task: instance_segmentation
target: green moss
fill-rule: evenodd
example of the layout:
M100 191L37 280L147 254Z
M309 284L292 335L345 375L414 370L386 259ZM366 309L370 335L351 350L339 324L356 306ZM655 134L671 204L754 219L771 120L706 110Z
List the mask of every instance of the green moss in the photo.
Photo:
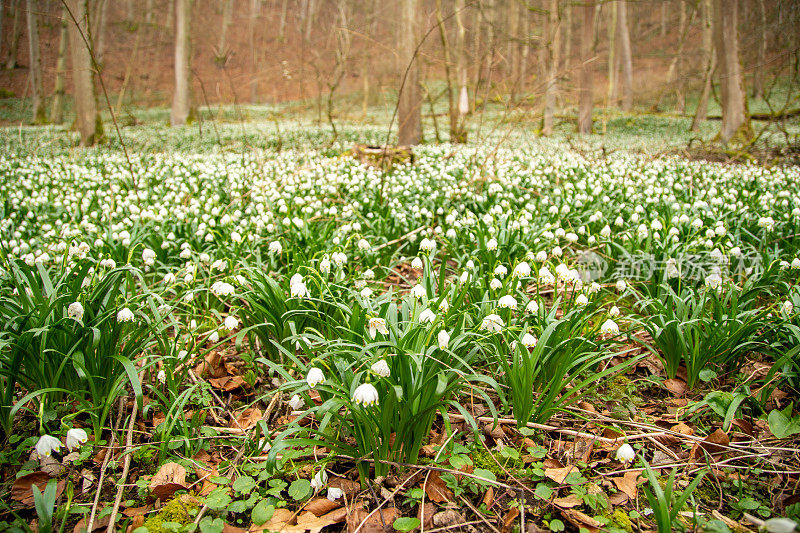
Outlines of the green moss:
M632 522L627 513L620 509L618 509L611 513L609 518L611 521L610 525L617 528L622 529L630 533L632 532L633 527Z
M506 473L503 468L511 473L524 467L524 461L520 458L514 459L500 456L499 454L493 454L482 447L472 452L471 457L474 467L484 469L490 471L498 478L502 478L506 477Z
M189 524L193 519L193 511L195 515L199 508L196 502L189 500L181 501L180 497L176 497L166 504L159 513L147 519L144 524L149 533L170 533L174 529L165 527L166 523L172 523L181 525L181 526Z

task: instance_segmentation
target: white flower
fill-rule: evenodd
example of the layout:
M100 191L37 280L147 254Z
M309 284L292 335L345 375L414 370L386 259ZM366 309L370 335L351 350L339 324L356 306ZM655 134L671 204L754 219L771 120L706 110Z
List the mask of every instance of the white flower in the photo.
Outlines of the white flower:
M425 289L421 284L417 284L412 288L411 292L414 297L418 298L422 298L426 293Z
M324 487L327 482L328 478L327 472L323 469L316 473L311 482L311 486L315 492L319 491L323 487Z
M300 281L300 282L294 284L290 286L290 297L295 298L295 297L301 299L309 296L309 292L304 282Z
M366 280L372 280L375 278L375 274L373 270L372 269L368 269L363 273L362 277Z
M498 243L495 238L491 238L488 242L487 240L486 246L487 250L492 251L493 251L497 250L498 244Z
M78 301L71 303L68 307L68 316L78 321L82 320L84 313L84 309L82 305Z
M435 250L436 246L436 242L432 239L424 238L420 243L420 250L422 250L428 252Z
M498 303L501 308L517 309L517 300L511 295L505 295L499 299Z
M713 273L705 278L705 287L715 290L719 290L722 284L722 279L717 273Z
M320 263L319 268L320 272L324 274L326 274L330 273L331 267L331 263L327 255L324 255Z
M601 328L601 332L605 334L609 334L614 335L620 332L618 325L612 319L608 319L602 324Z
M792 269L800 269L800 258L797 258L797 257L792 260L790 265Z
M555 257L559 257L563 255L563 251L561 247L559 246L555 246L551 252L551 254Z
M584 294L579 294L575 301L576 305L580 306L584 306L589 303L588 297Z
M371 247L368 241L367 240L362 238L357 242L357 246L359 250L365 251L370 249Z
M536 254L535 259L538 262L543 262L547 260L548 256L547 252L543 250L541 251L540 251Z
M313 367L309 370L306 381L310 388L314 388L320 383L325 382L325 377L321 369Z
M550 270L546 267L541 267L539 270L539 282L545 285L550 285L555 283L555 277Z
M218 342L220 337L218 332L215 330L208 335L207 340L212 343L216 343Z
M618 307L615 304L609 311L609 316L613 318L616 317L618 317L620 315L620 311Z
M524 346L528 348L534 348L538 340L535 336L529 333L525 333L521 339L521 341Z
M281 254L282 252L282 246L281 242L276 240L271 242L270 243L268 248L271 253L277 254Z
M530 276L531 272L531 268L527 262L520 262L515 268L512 275L515 277L526 277Z
M173 284L175 283L177 279L174 273L169 272L163 276L163 283L168 285Z
M233 231L230 236L232 241L235 243L241 243L243 239L241 235L241 234L236 231Z
M53 451L60 451L62 444L60 440L50 435L42 435L35 445L35 450L40 456L49 457Z
M622 292L626 289L627 285L625 281L621 279L616 282L616 289L618 292Z
M791 315L793 312L794 308L793 303L789 300L787 300L783 303L782 308L783 312L787 315Z
M507 274L508 270L506 269L508 268L501 264L495 268L494 273L496 276L503 277Z
M539 304L534 300L530 300L526 307L526 311L530 313L537 313L539 309Z
M238 327L239 323L236 317L232 315L228 315L225 319L223 324L223 328L229 331L232 331Z
M367 298L371 297L372 293L373 295L373 291L372 289L368 287L364 287L360 292L361 297L366 299Z
M481 329L491 332L499 332L504 325L504 323L501 317L495 314L490 314L485 317L482 321L481 325Z
M355 404L365 406L377 405L379 399L377 390L371 383L365 383L358 386L354 391L352 400Z
M499 290L503 286L501 281L500 280L496 278L492 278L492 279L489 284L491 289L495 290Z
M411 265L411 267L416 270L422 270L423 268L423 262L421 258L420 257L416 257L412 260Z
M72 428L67 432L66 439L66 446L69 451L72 451L80 447L80 446L88 441L88 436L85 430L78 428Z
M117 313L117 320L120 322L129 322L134 320L134 314L129 308L125 307Z
M616 460L626 464L632 462L635 458L635 449L627 443L623 443L617 450L615 456Z
M444 313L447 313L450 307L450 305L447 299L443 299L439 305L439 310Z
M329 487L326 498L330 501L333 502L342 497L344 493L342 489L334 487Z
M386 360L380 359L371 365L370 370L377 375L384 377L390 377L390 369Z
M776 517L765 521L763 526L766 533L792 533L796 530L797 526L794 520L788 518Z
M376 331L388 336L389 333L385 319L378 317L374 317L369 319L368 326L368 331L371 338L374 339L376 338Z
M157 379L160 383L164 384L166 381L166 372L162 369L158 371L157 375Z
M425 309L420 315L419 319L421 324L422 323L427 322L427 323L431 323L435 321L436 317L435 313L429 309Z
M156 257L156 252L151 249L145 248L142 253L142 258L144 263L149 266L154 264Z
M288 402L288 404L292 410L297 410L301 409L304 405L304 401L302 399L299 395L296 394L292 396Z
M448 345L449 345L450 335L446 330L442 330L438 333L437 338L438 344L440 349L443 350L447 349Z
M235 293L235 289L233 285L229 283L225 282L219 282L219 281L212 284L211 291L215 296L220 297L233 295Z

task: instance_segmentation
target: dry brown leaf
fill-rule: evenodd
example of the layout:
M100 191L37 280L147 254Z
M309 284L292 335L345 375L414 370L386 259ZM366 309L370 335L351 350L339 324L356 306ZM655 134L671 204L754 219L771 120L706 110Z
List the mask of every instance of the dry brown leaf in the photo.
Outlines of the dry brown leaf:
M672 393L679 396L684 394L687 389L687 385L685 381L675 378L673 379L666 379L663 383L666 389Z
M344 521L347 515L347 511L344 507L318 517L309 511L302 512L299 516L295 517L293 512L287 509L276 509L271 519L264 524L259 526L254 525L248 530L252 533L265 531L287 533L317 533L325 527Z
M435 514L433 518L434 525L441 528L454 526L462 524L467 521L460 513L454 510L450 509Z
M637 495L637 481L641 473L641 470L625 472L624 476L612 478L612 480L618 489L627 495L631 500L635 500Z
M359 531L365 533L386 533L383 526L384 522L387 526L389 531L393 531L391 527L395 519L399 517L400 513L393 507L382 508L380 512L376 512L370 516L368 511L360 507L353 510L346 518L347 529L348 533L353 533L366 518L369 517Z
M581 528L585 528L592 533L598 532L605 527L601 522L582 512L575 509L565 509L560 512L566 519L579 529Z
M51 478L46 472L38 471L18 478L14 482L11 489L11 496L13 500L18 502L27 507L33 506L34 502L32 487L34 484L43 492ZM57 482L56 493L57 499L64 490L65 484L65 480L61 480Z
M129 507L123 510L122 514L127 517L143 516L152 509L152 505L145 505L138 507Z
M482 500L482 502L487 510L491 508L495 501L494 496L494 487L489 487L486 491Z
M344 495L350 500L355 494L359 493L361 489L361 485L357 482L344 478L337 478L330 479L328 483L328 487L337 488L343 491Z
M86 531L87 524L85 518L81 519L75 526L72 533L92 533L95 531L106 530L110 521L110 515L102 518L96 518L93 523L91 532Z
M503 526L501 531L504 533L508 533L512 531L515 520L519 516L520 512L517 507L513 507L508 510L503 520Z
M308 511L319 517L340 507L343 504L332 501L327 498L317 498L308 502L303 508L304 511Z
M546 477L554 481L559 484L562 484L570 473L574 471L578 471L577 466L571 465L566 467L560 468L546 468L544 472Z
M135 516L131 521L126 530L126 533L131 533L138 528L144 525L145 518L144 514L139 516Z
M196 374L203 377L220 378L226 375L226 371L222 365L221 352L217 350L211 350L195 368L194 370Z
M714 454L722 453L725 451L725 447L729 445L730 440L727 434L720 429L717 429L716 431L704 439L705 440L698 445L709 453Z
M149 488L152 494L159 499L164 500L170 497L178 490L187 490L186 477L186 469L180 464L173 462L169 462L163 464L150 481Z
M433 517L436 512L436 506L431 502L427 502L422 506L418 506L418 510L417 517L420 522L425 530L430 530L433 526Z
M613 506L624 505L630 498L623 492L616 492L616 493L609 495L608 498L609 503Z
M431 501L438 503L454 501L454 493L449 489L441 478L439 472L435 471L431 471L426 483L423 480L424 489L426 494Z
M263 414L261 410L257 408L248 408L240 413L236 414L236 419L229 424L229 427L236 429L248 430L253 427L263 418Z
M554 499L553 502L555 505L563 509L567 509L581 505L583 502L578 496L574 494L567 495L569 496Z
M212 378L208 380L213 387L219 389L229 392L241 387L246 386L246 382L243 377L238 375L236 376L225 376L218 378Z

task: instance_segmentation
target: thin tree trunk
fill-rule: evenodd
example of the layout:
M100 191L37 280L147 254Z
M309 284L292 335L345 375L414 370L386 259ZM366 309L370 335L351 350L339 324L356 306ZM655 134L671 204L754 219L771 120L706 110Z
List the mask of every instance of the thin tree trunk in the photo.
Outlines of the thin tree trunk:
M69 45L72 62L74 95L77 127L80 133L80 145L85 146L91 146L100 141L103 136L102 122L98 112L94 78L95 72L92 64L90 24L89 17L88 0L68 0L69 8L79 25L71 21L68 23Z
M435 12L439 34L444 56L445 77L448 100L449 129L451 139L456 130L458 121L458 115L455 91L456 84L453 78L452 57L448 40L442 12L442 0L436 0L435 5Z
M367 115L370 97L370 63L371 51L370 47L366 47L361 62L362 92L362 120L365 120ZM366 7L366 29L368 38L374 39L376 35L376 0L368 0Z
M288 4L288 0L283 0L282 5L279 26L279 41L284 43L285 39L285 33L287 16Z
M101 68L104 64L104 56L107 22L108 0L97 0L94 18L92 19L93 25L91 33L93 37L93 48L95 60Z
M726 144L739 132L743 133L745 138L750 136L749 120L747 113L746 95L744 91L739 54L737 24L738 2L730 2L723 0L714 0L714 23L715 45L718 54L720 89L722 113L722 123L719 135L722 142Z
M232 16L232 0L223 0L223 13L220 33L217 48L215 52L215 59L224 66L228 56L227 45L227 36L228 28L230 24Z
M5 3L1 0L0 1L0 52L2 52L2 46L4 35L5 26L4 22L5 16Z
M626 1L617 1L618 21L618 28L619 32L618 39L620 47L620 57L622 69L622 110L627 112L631 110L633 105L633 78L632 55L630 36L627 20L627 5Z
M173 126L185 125L190 118L191 112L191 18L192 0L175 0L175 64L174 68L175 74L175 84L171 114L171 122Z
M44 100L44 93L42 73L39 34L38 14L40 10L39 2L36 0L26 0L26 14L28 34L29 50L29 69L32 92L32 122L36 125L47 121L46 107Z
M126 8L127 13L126 17L127 21L131 22L132 23L136 21L135 15L134 0L127 0L127 10Z
M398 141L400 145L414 145L420 143L422 136L421 110L422 102L422 96L419 75L419 61L414 52L419 42L420 34L419 28L420 24L421 0L402 0L400 47L401 70L400 74L401 86L398 108ZM403 82L404 73L406 74Z
M608 72L607 76L608 80L607 97L607 105L614 105L617 92L617 45L618 21L618 12L616 8L616 0L608 4L610 11L610 18L608 26L608 39L609 43L608 62L607 66Z
M548 77L545 92L545 100L542 133L544 135L551 135L553 131L557 86L559 63L560 41L560 31L559 0L550 0L548 19Z
M65 84L64 80L66 69L66 62L68 35L68 29L67 14L65 10L62 10L62 16L60 24L60 36L54 88L54 96L51 109L50 121L55 124L61 124L63 120L65 89Z
M456 74L459 86L458 109L458 121L456 130L451 132L451 142L465 143L467 140L467 133L465 127L466 116L469 110L469 96L467 86L467 66L466 33L464 21L465 0L455 0L455 17L457 29L456 38L456 47L455 51L456 59Z
M520 35L525 37L520 39L519 48L519 55L517 70L517 78L516 83L520 92L524 94L527 88L527 80L528 62L530 47L528 37L530 33L530 11L526 2L522 7L522 11L520 15L520 24L521 26Z
M571 4L565 2L564 7L565 28L564 45L565 46L564 53L564 64L563 68L565 72L569 72L571 63L572 45L572 14L573 10Z
M667 29L667 22L668 4L669 0L662 0L661 5L660 31L660 37L665 37Z
M592 130L592 111L593 103L592 70L591 65L593 58L595 4L594 0L589 0L584 3L583 10L583 21L581 37L581 68L579 114L578 128L580 134L590 134Z
M251 103L256 103L258 96L257 60L256 45L256 25L259 14L260 0L251 0L251 4L248 29L250 60L250 78L251 90L250 99Z
M145 19L144 19L146 24L152 24L153 18L154 0L147 0L146 4L145 13Z
M753 83L753 97L758 99L763 97L764 85L764 64L766 56L767 43L766 24L766 12L764 0L757 0L759 12L759 44Z
M487 16L486 24L487 38L487 46L485 71L486 73L485 79L486 89L485 93L488 97L483 99L482 108L485 109L492 84L492 77L496 47L495 23L496 21L496 0L486 0L486 7L484 12Z
M680 66L688 35L688 30L697 11L693 11L691 20L687 26L686 22L685 3L681 0L680 5L681 12L680 19L679 31L680 38L676 52L671 61L667 73L667 83L665 87L675 87L677 103L676 108L677 113L683 113L685 107L683 93L681 88L682 84L680 78ZM664 92L663 90L659 97L656 106L660 104Z
M10 37L9 50L9 55L5 67L8 70L13 70L17 65L17 59L19 43L22 33L22 13L23 11L22 0L15 0L14 4L14 16L12 30Z
M694 132L699 131L700 123L705 121L707 115L708 101L711 90L712 76L715 63L715 56L713 42L712 15L712 10L711 0L703 0L700 4L702 11L702 43L704 70L703 86L697 108L690 129Z

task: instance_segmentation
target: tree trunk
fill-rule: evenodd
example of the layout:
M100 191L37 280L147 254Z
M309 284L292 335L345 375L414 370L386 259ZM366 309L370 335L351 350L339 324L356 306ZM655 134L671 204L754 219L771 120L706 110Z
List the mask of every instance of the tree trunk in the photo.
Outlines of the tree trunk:
M572 44L572 14L573 10L571 4L565 3L563 7L565 20L564 53L564 61L563 68L565 72L569 72L571 64Z
M617 41L618 25L618 12L615 4L621 3L617 1L613 1L608 4L610 12L610 18L608 26L608 39L609 43L608 62L607 66L608 72L607 76L608 80L607 97L607 105L614 105L617 94L617 56L618 52L617 49L618 45Z
M706 120L707 113L708 101L711 90L712 76L715 63L715 56L713 44L712 13L712 9L711 0L702 0L700 6L703 12L702 25L702 42L704 73L703 85L700 98L698 104L691 126L691 131L695 132L699 131L700 123Z
M94 58L97 64L101 69L104 64L104 59L105 43L107 22L108 0L98 0L96 4L95 17L92 19L93 27L91 32L93 45Z
M175 76L175 86L171 114L171 122L173 126L185 125L190 118L191 113L191 20L192 0L175 0L175 64L174 68Z
M287 16L288 4L288 0L283 0L282 5L279 26L279 41L284 43L285 39L285 32Z
M622 110L627 112L632 109L633 101L633 83L632 54L629 30L627 20L627 1L617 1L618 21L618 40L620 47L619 51L622 68Z
M767 41L766 26L766 12L764 0L757 0L759 12L759 44L753 83L753 98L762 98L764 89L764 64L766 56Z
M135 20L135 15L134 0L127 0L127 10L126 8L127 14L126 19L132 24Z
M72 62L74 95L77 127L80 133L80 146L91 146L100 141L103 135L102 123L98 111L94 79L95 73L92 60L88 0L67 0L67 4L78 25L70 20L68 24L69 45Z
M55 124L61 124L63 121L63 114L65 91L65 85L64 80L66 69L66 59L68 35L68 29L67 14L65 10L62 10L62 14L60 34L58 54L56 66L56 72L54 88L54 96L51 109L50 121Z
M260 0L251 0L251 7L250 11L248 31L250 59L250 78L251 90L250 99L251 103L256 103L258 96L257 58L256 45L256 25L259 14L260 4Z
M6 63L5 68L12 71L17 65L17 58L19 43L22 33L22 15L23 11L22 0L16 0L13 5L14 7L14 16L12 30L10 36L9 51L9 55Z
M29 69L32 92L32 122L36 124L46 123L47 119L42 75L39 33L38 14L40 10L39 2L36 0L26 0L26 14L28 34L29 50Z
M467 133L465 127L466 116L469 110L469 96L467 86L467 78L468 80L467 67L466 32L464 22L465 0L455 0L455 16L457 28L455 56L456 54L456 75L459 87L458 106L458 119L456 131L451 131L451 142L465 143L467 140Z
M146 24L152 24L154 4L154 0L147 0L145 10L145 17L144 19Z
M581 68L579 112L578 130L580 134L589 134L592 130L592 110L593 104L592 71L591 65L593 58L594 29L595 4L594 0L589 0L584 3L583 10L583 21L581 37Z
M560 31L559 0L550 0L548 19L548 41L547 45L548 57L548 76L545 91L545 98L542 133L544 135L551 135L553 131L559 62L560 42Z
M665 37L667 29L667 24L668 0L662 0L661 7L660 30L660 35L662 38Z
M442 12L442 0L436 0L435 5L435 12L439 34L444 56L444 62L446 86L448 101L449 129L451 139L456 130L458 122L458 113L455 92L457 85L453 79L453 75L452 56L448 40Z
M721 141L726 145L740 130L746 138L750 136L749 120L747 113L746 95L743 88L743 82L739 56L737 24L738 2L731 2L724 0L714 0L714 26L715 44L718 56L721 103L722 111L722 123L719 135Z
M398 144L403 145L416 145L422 140L422 131L421 114L422 98L419 75L419 62L415 52L421 34L419 18L421 13L421 0L402 0L401 28L399 48L400 52L401 66L400 78L401 82L398 107Z
M226 63L228 55L227 44L227 36L228 28L230 24L232 16L232 0L223 0L223 13L220 33L217 48L215 52L215 60L223 66Z

